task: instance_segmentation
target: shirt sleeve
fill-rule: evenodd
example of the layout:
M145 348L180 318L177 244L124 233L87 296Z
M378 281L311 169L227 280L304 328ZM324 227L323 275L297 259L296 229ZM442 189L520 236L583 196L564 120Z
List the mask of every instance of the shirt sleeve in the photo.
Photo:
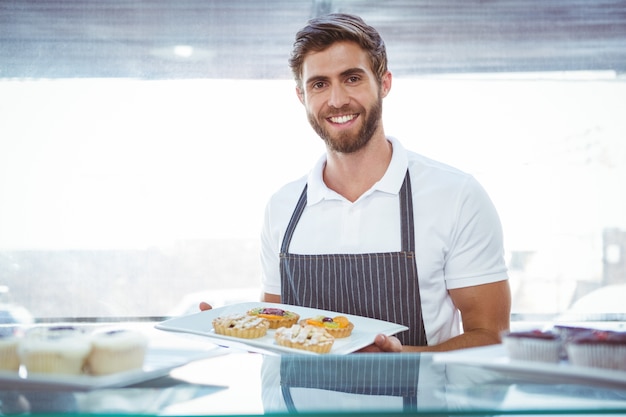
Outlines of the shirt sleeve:
M261 249L260 256L262 271L261 281L263 293L280 294L281 290L279 259L279 240L281 239L272 232L272 218L271 214L272 206L271 201L266 206L261 236Z
M445 275L447 289L453 289L495 282L508 279L504 254L503 235L501 223L495 207L485 190L474 177L468 177L464 186L458 196L456 204L456 221L452 232L450 249L445 260Z

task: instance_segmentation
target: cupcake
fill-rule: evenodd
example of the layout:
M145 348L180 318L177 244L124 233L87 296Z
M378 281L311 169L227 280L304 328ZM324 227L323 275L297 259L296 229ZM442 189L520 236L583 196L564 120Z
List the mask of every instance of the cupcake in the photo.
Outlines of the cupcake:
M5 371L18 372L20 365L20 361L17 350L20 338L12 334L0 334L0 371Z
M277 344L281 346L303 350L322 354L329 353L334 343L334 338L324 328L310 325L303 325L296 324L288 328L284 327L277 329L274 336Z
M599 368L613 369L626 371L626 332L620 332L600 330L590 330L580 333L573 337L567 346L567 350L569 361L572 365Z
M307 318L300 323L303 325L310 325L322 328L324 329L335 338L344 338L350 336L355 325L344 316L328 317L321 315L311 318Z
M103 331L92 334L91 338L92 348L86 362L88 373L95 375L103 375L116 373L125 371L141 369L143 366L147 348L148 340L146 336L140 332L129 330L122 329L118 330Z
M246 313L250 315L264 318L268 320L270 329L276 329L280 327L290 327L298 321L300 317L297 313L277 308L265 307L258 308L252 309Z
M245 314L233 314L215 318L212 323L215 333L228 336L251 339L265 336L269 327L269 321L261 317Z
M85 361L91 349L91 343L89 337L83 332L73 327L42 327L29 330L20 341L18 348L18 354L28 373L51 373L77 375L82 373Z
M510 359L542 362L555 363L560 362L561 356L561 339L559 335L551 331L531 330L532 331L509 332L504 334L502 338L503 343L509 355Z
M580 334L588 332L593 329L585 327L574 326L564 325L554 325L554 331L561 337L561 359L566 360L568 359L567 348L571 341Z

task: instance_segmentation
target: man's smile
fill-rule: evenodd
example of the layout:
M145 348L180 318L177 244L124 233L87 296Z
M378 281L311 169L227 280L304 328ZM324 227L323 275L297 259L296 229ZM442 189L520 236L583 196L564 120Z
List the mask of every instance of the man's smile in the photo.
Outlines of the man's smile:
M333 116L326 119L335 124L344 124L349 122L353 120L357 117L358 117L358 113L356 114L345 115L337 116Z

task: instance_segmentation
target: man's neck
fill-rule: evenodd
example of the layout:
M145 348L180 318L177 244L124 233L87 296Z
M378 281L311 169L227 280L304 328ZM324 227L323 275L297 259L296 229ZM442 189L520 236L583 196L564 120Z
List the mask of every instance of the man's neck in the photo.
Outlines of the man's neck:
M326 164L323 174L323 178L325 185L350 201L354 202L384 176L392 157L392 145L382 134L372 138L364 148L354 153L347 154L328 151Z

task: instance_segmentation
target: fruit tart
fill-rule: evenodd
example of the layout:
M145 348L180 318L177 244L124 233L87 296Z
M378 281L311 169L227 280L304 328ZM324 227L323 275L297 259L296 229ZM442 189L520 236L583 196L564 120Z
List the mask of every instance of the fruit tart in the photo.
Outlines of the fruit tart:
M268 320L270 329L276 329L280 327L289 327L297 323L300 317L297 313L273 307L260 307L249 310L247 314L252 316L264 318L264 319Z
M282 327L276 330L274 337L277 344L283 346L322 354L329 353L334 343L334 338L323 328L316 326L295 324L290 327Z
M212 323L215 333L228 336L251 339L265 336L269 327L269 321L261 317L257 317L244 314L232 314L215 318Z
M355 325L344 316L326 317L328 316L319 315L314 317L306 319L300 322L303 325L310 325L324 329L335 338L344 338L350 336Z

